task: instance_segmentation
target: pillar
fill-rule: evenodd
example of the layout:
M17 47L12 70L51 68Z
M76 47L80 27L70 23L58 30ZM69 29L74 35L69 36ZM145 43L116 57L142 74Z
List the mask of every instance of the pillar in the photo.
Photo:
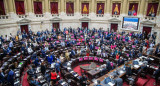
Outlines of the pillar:
M107 13L110 13L110 8L111 10L110 5L111 7L110 3L111 4L110 0L107 0Z
M90 11L94 13L95 11L95 0L92 0L92 9L91 7L92 10ZM96 5L96 7L97 7L97 6Z
M33 8L32 4L32 1L31 0L27 0L28 12L32 12L32 6Z
M145 0L141 0L140 6L140 10L139 14L142 14L143 16L144 12L145 2Z
M61 4L60 3L61 8L61 12L64 12L64 7L65 9L64 5L65 7L64 0L60 0Z
M80 4L79 0L76 0L76 6L73 7L76 7L76 12L79 12Z
M123 6L122 13L125 14L126 14L127 6L127 0L124 0L123 2Z
M12 0L7 0L8 8L9 13L10 12L14 12L14 1Z
M45 12L49 12L49 0L45 0L44 2L44 6Z

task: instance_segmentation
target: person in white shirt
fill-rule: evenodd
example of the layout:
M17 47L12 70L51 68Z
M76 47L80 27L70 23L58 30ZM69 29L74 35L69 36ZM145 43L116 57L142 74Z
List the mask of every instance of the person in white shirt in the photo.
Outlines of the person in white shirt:
M22 35L20 33L19 35L19 40L23 39L22 38Z
M63 54L61 54L60 59L62 63L65 61L65 56L64 58Z
M97 55L100 55L101 53L101 48L99 46L99 49L97 51Z
M152 48L154 47L154 43L152 42L150 45L151 49Z
M81 55L81 51L80 47L77 51L77 55L80 56Z
M30 45L27 50L30 55L33 51Z
M44 50L45 48L45 51L49 51L49 50L48 46L45 46Z

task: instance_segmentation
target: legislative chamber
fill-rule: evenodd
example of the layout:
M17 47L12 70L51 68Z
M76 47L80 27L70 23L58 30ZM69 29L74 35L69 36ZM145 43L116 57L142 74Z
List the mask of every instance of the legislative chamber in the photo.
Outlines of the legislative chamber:
M160 0L0 0L0 86L160 86Z

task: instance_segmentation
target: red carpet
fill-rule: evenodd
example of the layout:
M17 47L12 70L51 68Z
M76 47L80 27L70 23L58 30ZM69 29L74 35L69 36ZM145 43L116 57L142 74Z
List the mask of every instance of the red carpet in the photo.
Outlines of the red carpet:
M27 71L23 78L22 85L23 86L29 86L29 84L27 80Z
M79 74L81 77L81 74L82 76L80 67L81 65L79 65L74 68L72 69ZM81 64L83 65L81 66L87 66L91 64ZM99 65L96 66L99 67Z
M147 83L148 79L138 78L138 81L136 82L136 86L143 86Z
M151 78L146 84L145 86L154 86L155 79ZM160 85L156 85L159 86L160 86Z

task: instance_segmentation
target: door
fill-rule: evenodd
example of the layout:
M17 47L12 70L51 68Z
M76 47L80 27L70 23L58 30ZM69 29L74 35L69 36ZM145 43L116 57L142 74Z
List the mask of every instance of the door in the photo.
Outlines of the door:
M28 35L28 25L22 25L20 26L21 30L21 33L25 31Z
M150 32L151 34L151 31L152 27L149 27L143 26L143 32L142 33L146 32L145 33L145 38L147 38L147 36Z
M88 22L82 22L82 28L88 28Z
M59 29L59 23L53 23L53 28L55 29Z
M112 31L116 32L118 28L118 24L115 24L111 23L111 27L110 31Z

